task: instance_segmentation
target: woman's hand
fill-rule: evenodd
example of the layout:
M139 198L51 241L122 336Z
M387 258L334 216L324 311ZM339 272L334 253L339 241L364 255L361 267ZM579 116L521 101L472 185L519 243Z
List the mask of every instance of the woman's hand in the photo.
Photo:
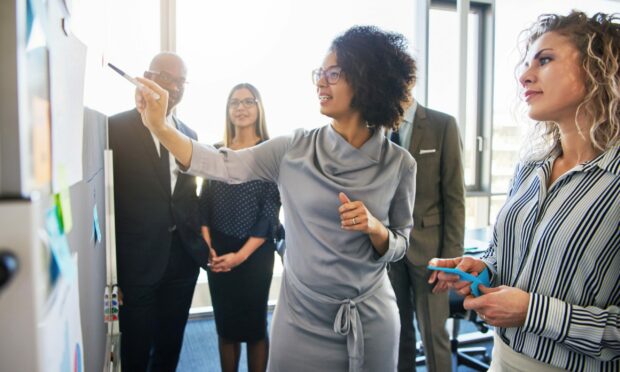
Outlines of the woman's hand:
M447 291L450 288L454 288L454 290L462 296L470 295L471 289L470 287L471 283L467 281L462 281L458 275L450 274L440 271L433 271L428 281L430 284L437 282L433 289L433 293L438 293ZM457 268L465 272L470 273L476 276L486 268L486 264L482 260L469 256L463 256L450 259L442 259L434 258L429 261L429 265L433 266L453 268Z
M136 79L148 89L137 88L135 93L136 105L137 110L140 112L143 123L148 129L156 133L166 127L166 118L168 102L168 92L156 83L146 78L136 77ZM152 92L156 93L160 96L159 100L155 98Z
M213 248L209 247L209 257L208 262L209 266L212 266L213 264L213 260L218 257L216 252Z
M342 191L339 195L339 199L341 203L339 210L341 221L341 226L343 230L360 231L369 234L378 233L381 228L385 228L382 223L375 218L368 210L362 201L351 201Z
M238 252L230 253L219 256L214 257L211 261L211 271L216 273L221 272L228 272L239 265L245 261L245 258Z
M369 212L363 202L359 201L351 201L346 194L340 192L338 196L341 203L339 210L341 221L341 227L343 230L358 231L368 234L375 251L381 256L385 254L389 247L389 233L387 228Z
M482 294L480 297L467 296L464 302L464 308L468 310L473 310L477 312L481 319L491 326L507 328L514 327L520 327L524 325L528 310L530 297L529 293L517 288L505 286L501 286L493 288L488 288L481 285L479 287Z
M210 231L208 227L202 224L201 229L201 233L203 238L206 243L209 250L208 267L212 266L213 262L213 261L217 256L217 254L214 248L213 249L210 233Z

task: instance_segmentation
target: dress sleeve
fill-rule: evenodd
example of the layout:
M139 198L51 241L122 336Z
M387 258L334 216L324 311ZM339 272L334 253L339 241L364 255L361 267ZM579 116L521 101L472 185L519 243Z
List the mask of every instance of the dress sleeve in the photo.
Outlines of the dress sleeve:
M249 235L255 237L268 238L274 238L276 230L278 226L279 218L279 212L281 204L279 192L277 185L271 182L265 183L262 189L263 193L261 208L257 221L251 229Z
M218 150L213 146L192 141L192 157L190 165L186 172L194 175L217 180L230 184L236 184L254 180L260 180L272 182L277 182L279 174L280 163L292 142L293 136L284 136L271 139L252 147L236 151L225 147Z
M416 185L416 174L417 170L415 161L411 157L411 162L407 162L407 164L401 172L401 177L393 199L392 199L389 210L389 223L388 230L389 238L388 250L380 257L376 256L378 262L393 262L402 258L409 246L409 235L413 225L413 209L415 197Z

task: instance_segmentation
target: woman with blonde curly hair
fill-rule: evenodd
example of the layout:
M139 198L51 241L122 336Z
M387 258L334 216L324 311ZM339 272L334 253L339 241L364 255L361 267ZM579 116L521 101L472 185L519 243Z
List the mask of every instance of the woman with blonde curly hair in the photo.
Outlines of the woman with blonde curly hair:
M581 53L579 62L583 69L586 95L578 106L573 126L582 136L588 136L593 147L600 151L604 151L618 144L620 133L620 117L618 113L620 109L620 38L616 15L606 15L600 12L589 20L583 12L574 12L567 16L543 15L538 23L534 24L527 34L526 42L526 50L519 64L527 63L526 54L532 47L533 43L545 33L553 31L569 39ZM556 122L540 119L531 133L529 152L524 154L528 160L539 159L547 155L551 150L560 146L560 128ZM577 117L584 114L591 120L580 124Z
M496 328L491 371L620 371L620 103L620 25L618 16L599 13L591 17L573 10L568 16L542 15L529 30L519 80L529 116L538 122L537 126L544 129L543 146L539 143L518 166L505 204L498 216L491 245L481 259L466 257L442 260L433 258L430 264L457 268L477 274L487 269L491 271L493 288L480 287L482 296L471 297L469 284L444 273L434 274L429 281L440 279L435 289L439 291L452 287L466 297L464 307L476 311L483 320Z

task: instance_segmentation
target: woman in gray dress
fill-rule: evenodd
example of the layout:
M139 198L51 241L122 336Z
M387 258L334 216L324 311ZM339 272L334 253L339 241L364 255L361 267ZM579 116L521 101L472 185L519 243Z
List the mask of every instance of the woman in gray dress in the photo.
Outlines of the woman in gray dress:
M403 35L385 32L375 27L357 25L333 40L322 67L312 73L322 114L333 119L331 124L311 130L297 130L292 135L271 139L251 148L235 151L226 148L218 149L192 141L166 123L167 92L147 79L139 80L162 97L158 101L146 91L137 93L137 105L146 124L189 173L230 183L240 183L259 178L279 184L287 225L287 247L284 276L272 328L268 371L394 371L396 367L400 324L394 293L385 270L387 263L401 259L408 246L408 237L413 224L412 216L415 185L416 163L407 151L389 141L384 134L384 128L395 128L403 113L402 104L409 99L409 88L415 79L415 62L406 51L406 42Z

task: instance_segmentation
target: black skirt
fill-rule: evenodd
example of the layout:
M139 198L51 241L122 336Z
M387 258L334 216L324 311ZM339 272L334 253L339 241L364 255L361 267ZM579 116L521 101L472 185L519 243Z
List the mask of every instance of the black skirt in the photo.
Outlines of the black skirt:
M273 241L268 240L244 262L229 272L221 273L207 272L217 331L218 335L226 340L238 342L251 342L266 339L267 331L267 303L273 272L275 247ZM218 256L239 251L247 239L240 239L211 229L211 237L213 246Z

